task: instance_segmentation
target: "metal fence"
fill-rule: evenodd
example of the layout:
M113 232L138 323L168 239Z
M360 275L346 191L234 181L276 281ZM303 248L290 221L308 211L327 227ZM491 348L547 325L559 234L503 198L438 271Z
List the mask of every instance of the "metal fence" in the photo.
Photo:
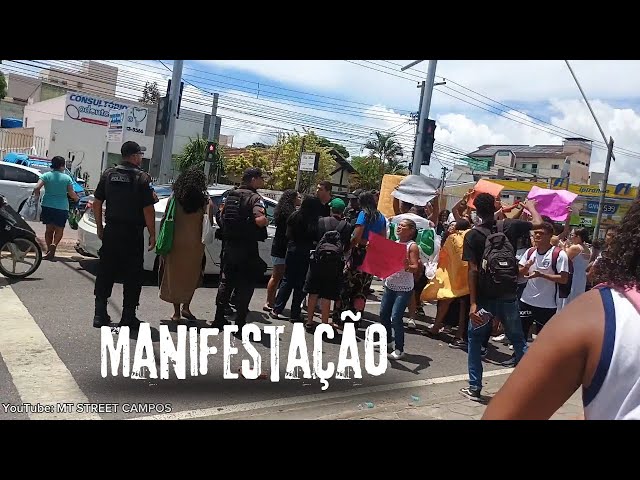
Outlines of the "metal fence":
M28 133L12 131L14 129L0 129L0 158L4 158L7 153L12 152L27 154L37 156L46 156L46 143L45 138L33 135Z

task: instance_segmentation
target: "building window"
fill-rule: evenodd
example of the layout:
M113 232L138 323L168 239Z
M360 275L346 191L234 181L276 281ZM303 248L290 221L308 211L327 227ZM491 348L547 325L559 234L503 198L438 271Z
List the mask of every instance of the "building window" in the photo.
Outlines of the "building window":
M538 165L536 164L531 164L531 171L537 171L537 169Z
M557 164L553 164L552 167L552 169L559 169L559 165Z

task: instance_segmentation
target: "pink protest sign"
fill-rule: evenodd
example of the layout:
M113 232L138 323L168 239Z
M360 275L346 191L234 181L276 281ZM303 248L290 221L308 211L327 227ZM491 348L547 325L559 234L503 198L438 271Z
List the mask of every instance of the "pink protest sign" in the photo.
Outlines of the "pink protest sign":
M405 266L404 261L407 257L407 245L387 239L383 236L371 233L369 236L369 242L365 258L363 263L358 269L362 271L384 279L397 272L404 270Z
M569 213L567 207L571 205L578 195L565 190L557 190L545 189L533 186L528 195L528 199L536 200L536 209L540 215L546 215L554 221L565 221Z

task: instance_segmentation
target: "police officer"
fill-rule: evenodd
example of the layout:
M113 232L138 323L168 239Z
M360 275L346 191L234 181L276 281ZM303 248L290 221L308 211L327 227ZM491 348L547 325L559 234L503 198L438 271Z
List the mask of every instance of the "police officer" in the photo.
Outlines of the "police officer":
M234 293L236 312L235 323L240 329L244 326L257 279L266 272L267 265L259 256L258 241L266 241L268 220L263 199L256 191L264 185L263 171L258 168L249 168L243 174L241 187L228 192L222 214L222 233L224 244L222 270L216 300L216 310L213 322L208 322L212 327L221 328L228 323L225 318L225 312L229 307L230 296Z
M121 148L122 161L120 165L106 170L102 175L94 193L93 209L96 221L98 237L102 240L102 246L99 252L100 259L95 284L95 314L92 326L99 328L110 323L110 319L107 313L107 301L111 295L114 282L118 277L122 279L124 292L122 316L119 325L137 328L141 322L137 319L135 314L139 301L143 282L144 229L146 225L149 235L149 251L155 247L155 212L153 206L155 202L150 176L140 169L143 153L146 149L131 141L126 141ZM106 226L102 225L102 205L106 200Z

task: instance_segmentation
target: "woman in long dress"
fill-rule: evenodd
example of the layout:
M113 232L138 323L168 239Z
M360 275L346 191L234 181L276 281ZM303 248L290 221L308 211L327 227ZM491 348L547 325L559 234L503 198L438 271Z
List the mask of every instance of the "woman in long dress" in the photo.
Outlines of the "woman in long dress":
M196 289L201 283L203 274L204 258L204 245L202 241L202 227L204 214L208 214L209 198L206 191L206 178L203 171L193 168L182 173L173 185L173 198L175 198L175 223L172 247L169 253L161 258L160 273L160 289L159 298L174 305L174 313L170 320L178 321L183 317L189 320L197 320L190 310L190 304Z

